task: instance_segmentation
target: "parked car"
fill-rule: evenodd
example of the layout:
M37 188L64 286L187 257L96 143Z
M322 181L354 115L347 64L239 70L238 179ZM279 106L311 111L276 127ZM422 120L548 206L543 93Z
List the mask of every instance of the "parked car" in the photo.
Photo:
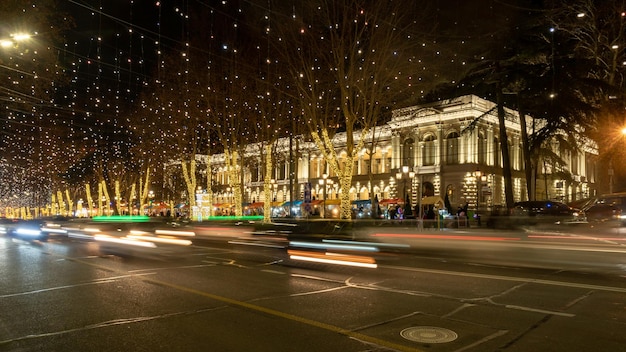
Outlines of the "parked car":
M540 201L527 201L514 203L512 214L517 221L530 224L545 223L563 224L568 223L579 223L585 221L585 215L583 210L569 206L561 202L546 200Z

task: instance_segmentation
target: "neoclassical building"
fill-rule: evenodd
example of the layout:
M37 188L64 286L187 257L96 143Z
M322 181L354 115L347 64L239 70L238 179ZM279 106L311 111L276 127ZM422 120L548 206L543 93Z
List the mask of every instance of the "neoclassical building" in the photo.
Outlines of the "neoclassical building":
M390 121L377 127L367 138L366 147L360 151L353 176L350 200L368 200L376 195L380 201L410 197L412 204L417 204L421 188L423 197L431 196L448 197L453 207L468 204L471 209L488 209L505 204L499 125L494 103L470 94L452 99L394 110ZM286 138L279 141L277 150L278 156L272 179L272 199L277 203L302 200L306 192L314 200L337 200L339 190L337 179L313 143L302 138L290 141ZM566 167L539 163L534 193L537 199L550 199L568 202L595 194L597 151L593 143L585 142L575 151L564 148L555 141L546 145L565 161ZM523 159L520 120L516 111L506 109L506 129L512 170L515 201L526 200L527 196ZM244 202L250 203L263 201L263 167L253 153L259 149L251 147L245 159L253 161L244 166ZM222 155L213 155L211 163L214 167L213 184L215 204L232 202L232 191L228 184ZM345 159L346 134L339 133L334 138L337 154ZM528 117L529 135L538 122ZM370 156L371 140L374 144L374 153ZM295 171L290 178L290 164Z

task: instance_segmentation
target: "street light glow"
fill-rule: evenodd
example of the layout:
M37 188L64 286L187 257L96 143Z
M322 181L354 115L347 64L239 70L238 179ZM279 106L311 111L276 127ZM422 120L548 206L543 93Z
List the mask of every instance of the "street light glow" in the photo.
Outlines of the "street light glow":
M16 33L11 35L11 37L16 41L22 41L30 39L32 37L30 34L24 33Z

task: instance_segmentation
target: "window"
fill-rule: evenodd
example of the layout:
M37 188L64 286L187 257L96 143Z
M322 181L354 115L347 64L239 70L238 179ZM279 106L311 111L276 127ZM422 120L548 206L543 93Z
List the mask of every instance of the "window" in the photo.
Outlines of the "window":
M365 175L370 173L370 160L369 158L367 159L363 159L361 165L361 174L365 174ZM374 173L375 173L374 169L372 168L371 172Z
M377 158L373 160L372 171L372 173L376 174L380 174L382 169L382 166L380 157L377 157Z
M414 141L412 138L408 138L410 139L405 140L403 147L403 161L402 165L405 166L413 167L414 165Z
M259 181L259 169L257 165L255 165L250 168L250 172L251 182L255 182Z
M446 164L459 164L459 134L456 132L452 132L447 135L446 140L447 149L446 160Z
M435 164L436 146L436 141L435 136L429 135L424 138L424 142L422 150L422 164L426 166L430 166Z

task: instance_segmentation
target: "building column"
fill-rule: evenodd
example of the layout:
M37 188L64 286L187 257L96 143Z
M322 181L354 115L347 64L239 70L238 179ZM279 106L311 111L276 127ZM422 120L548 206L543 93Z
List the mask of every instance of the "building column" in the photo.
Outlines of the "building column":
M398 133L394 131L392 134L392 139L391 137L392 145L392 155L391 166L392 170L397 169L401 164L401 152L400 137Z
M495 165L494 146L494 131L492 126L488 126L490 127L487 129L486 138L486 146L485 151L487 155L485 160L487 165L491 166Z
M438 125L437 128L437 135L435 143L436 148L435 149L435 165L443 165L443 154L444 156L443 150L445 147L445 143L443 139L443 125Z

